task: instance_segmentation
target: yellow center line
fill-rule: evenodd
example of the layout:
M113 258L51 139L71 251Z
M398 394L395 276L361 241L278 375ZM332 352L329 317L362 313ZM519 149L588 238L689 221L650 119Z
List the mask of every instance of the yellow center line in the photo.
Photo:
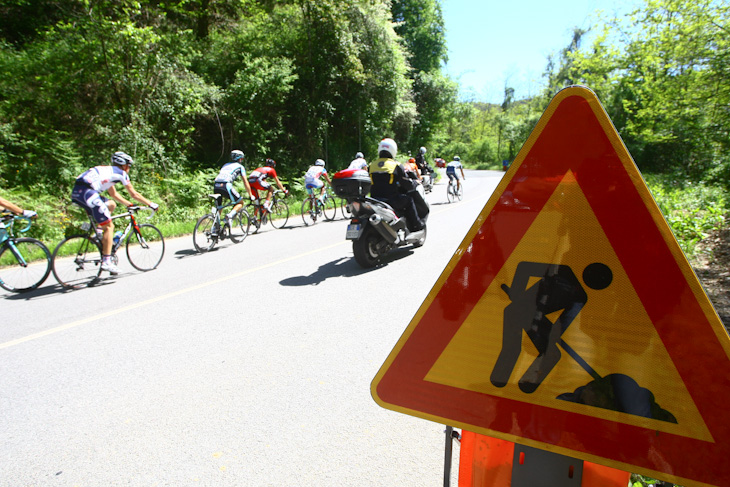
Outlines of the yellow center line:
M0 343L0 349L9 348L30 341L48 336L92 322L100 320L136 309L210 286L289 262L304 257L339 246L347 242L347 239L339 242L307 252L286 258L233 274L200 284L176 291L120 308L95 315L91 317L79 320L7 342Z

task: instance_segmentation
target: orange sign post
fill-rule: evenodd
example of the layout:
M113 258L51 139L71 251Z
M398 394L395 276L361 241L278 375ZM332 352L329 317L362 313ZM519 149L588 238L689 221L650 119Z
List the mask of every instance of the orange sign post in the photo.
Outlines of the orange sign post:
M493 437L687 485L730 485L730 424L725 415L730 394L730 339L660 212L623 143L594 93L584 87L570 87L557 94L438 280L373 381L372 396L383 407Z

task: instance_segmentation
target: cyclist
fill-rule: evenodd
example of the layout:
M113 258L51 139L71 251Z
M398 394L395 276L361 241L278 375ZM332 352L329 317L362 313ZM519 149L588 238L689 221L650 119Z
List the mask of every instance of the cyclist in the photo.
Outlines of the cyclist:
M354 160L350 164L347 169L354 169L367 170L368 164L364 157L363 152L357 152Z
M453 160L447 164L446 169L446 173L450 180L456 180L457 186L457 192L460 188L460 179L456 171L457 167L461 173L461 179L465 179L463 168L459 156L455 156Z
M226 216L226 223L230 223L230 221L240 210L243 206L243 202L241 196L232 184L238 177L242 178L247 192L251 200L255 199L251 190L244 166L240 163L244 160L244 153L239 150L233 150L230 155L230 162L225 163L222 167L214 182L214 193L219 194L228 199L235 204L232 209Z
M115 188L115 184L121 182L131 197L156 211L159 206L147 199L134 189L128 173L134 160L126 153L119 151L113 154L111 158L112 166L97 166L89 169L77 177L71 196L72 201L79 205L92 215L97 224L103 229L102 242L102 260L101 269L115 275L119 274L119 269L111 260L111 255L114 231L114 225L110 215L116 207L116 201L127 207L132 206L131 202L124 198ZM105 190L115 201L111 201L99 194Z
M385 201L395 209L405 215L409 230L414 231L421 230L424 226L418 215L416 207L412 196L408 193L414 189L414 181L408 177L402 164L398 163L395 159L397 152L397 145L393 139L385 138L379 143L378 150L379 158L368 165L372 183L371 190L371 197Z
M266 181L270 176L274 180L279 188L287 194L289 193L283 186L277 175L275 168L276 164L275 160L268 158L270 159L266 159L265 165L256 169L250 173L248 180L253 194L256 200L258 200L258 190L265 191L267 192L266 200L264 204L264 209L270 213L271 208L271 198L274 190L270 183Z
M321 159L317 159L314 164L309 168L305 174L305 187L308 194L313 194L315 189L319 189L320 195L319 197L321 201L324 194L325 185L320 179L320 177L324 177L328 184L332 184L325 167L325 161Z
M1 207L17 215L22 216L28 218L33 218L37 217L37 213L32 210L25 210L16 205L9 201L1 197L0 198L0 207Z
M413 179L421 180L421 174L416 164L415 159L411 157L408 162L404 164L404 168L409 177Z

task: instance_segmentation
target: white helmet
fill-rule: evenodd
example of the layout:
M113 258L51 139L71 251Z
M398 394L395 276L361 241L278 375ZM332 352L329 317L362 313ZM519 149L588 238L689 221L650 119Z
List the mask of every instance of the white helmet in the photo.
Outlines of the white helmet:
M316 165L314 166L320 166L324 167L325 165L325 161L321 159L317 159L314 164Z
M132 165L133 159L127 154L121 151L117 151L111 156L111 160L112 164L120 166L128 165Z
M232 162L236 162L243 159L244 158L244 154L242 151L238 150L233 150L230 155L230 158Z
M362 152L357 152L355 156L356 159L360 158L364 158L364 156Z
M427 151L428 150L424 147L420 147L419 151L420 151L421 154L425 154Z
M378 149L378 153L385 151L390 154L391 158L395 159L397 154L397 144L393 139L389 138L384 138L379 144Z

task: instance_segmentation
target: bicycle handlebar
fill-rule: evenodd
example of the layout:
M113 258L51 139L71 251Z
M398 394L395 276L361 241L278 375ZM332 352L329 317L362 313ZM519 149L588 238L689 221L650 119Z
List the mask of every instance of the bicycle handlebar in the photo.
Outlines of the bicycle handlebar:
M23 228L13 229L21 233L27 232L32 226L32 219L21 215L16 215L10 212L3 212L0 216L0 221L5 224L7 224L5 228L13 227L14 223L19 222L24 220L26 223Z

